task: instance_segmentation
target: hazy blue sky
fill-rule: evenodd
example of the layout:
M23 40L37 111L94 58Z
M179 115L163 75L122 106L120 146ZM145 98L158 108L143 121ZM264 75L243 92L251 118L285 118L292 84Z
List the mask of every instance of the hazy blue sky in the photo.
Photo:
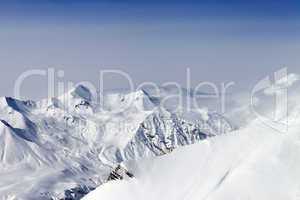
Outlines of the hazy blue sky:
M89 0L81 1L62 0L44 1L31 0L27 1L14 1L0 2L0 64L2 71L0 75L0 96L12 95L14 82L21 73L29 69L44 69L51 67L64 70L66 80L81 81L89 80L94 82L98 81L98 71L102 69L120 69L132 76L137 84L144 81L153 81L159 83L167 81L177 81L185 85L185 67L191 68L192 73L193 85L201 81L213 81L217 83L224 81L235 81L242 88L250 87L256 81L280 68L285 65L293 72L300 72L300 1L263 1L224 1L218 0L208 1L151 1L147 3L143 1L93 1ZM45 96L46 79L36 77L25 82L23 95L38 98ZM108 80L106 86L113 88L119 88L124 86L123 82L116 79Z

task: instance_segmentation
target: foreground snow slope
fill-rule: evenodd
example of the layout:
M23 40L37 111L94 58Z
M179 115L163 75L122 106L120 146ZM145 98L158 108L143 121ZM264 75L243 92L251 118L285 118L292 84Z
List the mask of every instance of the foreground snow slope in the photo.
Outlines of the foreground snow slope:
M291 126L288 133L280 133L256 121L243 129L229 134L207 140L201 143L179 148L172 153L164 156L139 160L125 163L130 171L134 173L136 178L131 180L110 182L100 187L86 196L83 200L98 200L102 199L109 200L138 200L142 199L149 200L165 199L192 200L225 200L230 199L235 200L246 199L265 200L269 199L276 200L295 200L300 199L300 142L299 125L295 125Z

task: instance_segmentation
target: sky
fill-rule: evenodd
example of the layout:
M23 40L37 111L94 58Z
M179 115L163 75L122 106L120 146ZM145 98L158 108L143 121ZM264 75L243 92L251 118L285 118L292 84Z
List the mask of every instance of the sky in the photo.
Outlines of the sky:
M168 81L175 81L186 87L186 68L191 70L192 87L203 81L209 81L218 84L232 81L236 83L236 88L243 89L249 88L262 78L283 67L288 67L289 72L300 73L300 5L299 1L285 0L274 1L268 0L240 1L236 0L224 1L220 0L204 1L181 1L177 0L147 1L128 0L123 1L69 0L27 1L14 0L0 2L0 67L2 71L0 75L0 96L12 96L15 82L22 73L32 69L46 69L50 67L55 69L64 71L64 78L55 81L72 81L76 83L83 81L90 81L96 85L99 83L99 70L121 70L129 74L136 85L148 81L162 84ZM22 94L24 98L39 99L46 96L47 81L46 77L34 76L25 80L22 86ZM109 89L126 87L126 80L119 77L109 77L105 82L105 88Z

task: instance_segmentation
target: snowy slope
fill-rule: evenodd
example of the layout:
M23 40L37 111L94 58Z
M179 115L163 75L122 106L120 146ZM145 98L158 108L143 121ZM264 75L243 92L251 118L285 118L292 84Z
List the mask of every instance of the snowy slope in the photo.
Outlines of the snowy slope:
M228 115L234 123L240 125L238 129L229 133L215 137L210 137L200 143L176 148L169 154L156 157L144 157L139 159L125 160L122 164L134 175L134 179L127 179L110 182L100 186L82 199L87 200L97 200L101 199L112 200L122 199L127 200L154 200L158 199L199 200L251 199L264 200L268 199L277 200L295 200L300 199L300 137L299 133L300 127L299 88L289 89L288 103L274 109L273 101L275 93L263 92L267 95L267 99L258 98L254 105L245 104L232 110ZM171 140L171 144L179 144L177 140ZM276 122L271 120L276 112ZM258 109L259 113L255 114L252 109ZM284 106L287 106L287 114ZM165 123L163 127L167 127Z
M120 163L129 160L136 160L146 156L158 156L173 151L176 147L194 143L200 140L227 132L233 129L224 117L214 112L206 111L205 118L199 110L186 111L182 109L178 111L173 110L174 102L167 102L165 106L161 106L161 101L170 91L162 88L163 93L159 96L152 95L150 91L141 90L133 92L116 91L105 93L100 105L97 101L97 92L90 90L83 85L79 85L65 94L58 97L37 102L29 101L22 101L7 97L0 98L0 195L0 199L59 199L73 196L75 200L74 192L82 194L104 183L113 169ZM188 93L183 93L185 99L191 98ZM222 131L218 126L222 123Z
M126 163L128 169L134 174L136 178L123 181L116 181L108 183L100 187L86 196L83 200L97 200L101 199L110 200L124 199L122 200L138 200L142 199L149 200L161 199L196 200L248 199L267 200L265 199L282 200L296 200L300 198L300 146L299 125L295 125L285 134L280 133L255 121L243 129L229 134L207 140L201 143L177 149L172 153L164 156L133 161Z

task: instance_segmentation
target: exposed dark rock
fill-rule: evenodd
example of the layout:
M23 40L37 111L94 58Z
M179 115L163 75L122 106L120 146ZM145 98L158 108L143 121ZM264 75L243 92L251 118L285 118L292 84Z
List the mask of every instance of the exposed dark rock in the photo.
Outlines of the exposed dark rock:
M120 165L118 165L111 173L108 178L107 181L116 180L122 180L127 177L128 178L132 178L135 176L126 169Z
M70 189L65 191L65 197L59 200L78 200L82 198L91 191L95 189L95 188L84 186L78 186L78 187Z

